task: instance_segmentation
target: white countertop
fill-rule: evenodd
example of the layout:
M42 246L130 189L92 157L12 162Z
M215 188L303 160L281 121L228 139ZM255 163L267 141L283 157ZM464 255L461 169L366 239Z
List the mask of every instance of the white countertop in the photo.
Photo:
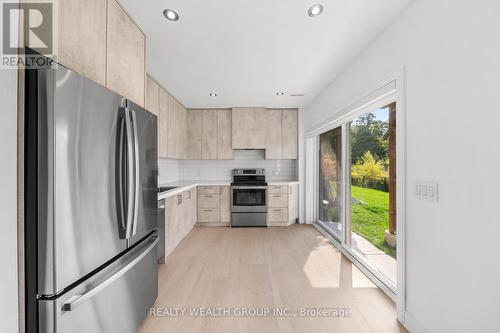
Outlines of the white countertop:
M213 180L209 181L193 180L183 180L179 181L171 182L167 183L159 184L159 187L175 187L177 188L167 191L158 194L158 201L166 198L180 193L191 188L198 186L230 186L232 180ZM299 184L299 182L294 180L267 180L268 185L282 185Z

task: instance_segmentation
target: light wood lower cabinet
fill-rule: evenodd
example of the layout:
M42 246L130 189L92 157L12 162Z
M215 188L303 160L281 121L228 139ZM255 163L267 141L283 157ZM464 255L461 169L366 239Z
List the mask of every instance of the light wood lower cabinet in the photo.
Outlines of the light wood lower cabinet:
M231 191L230 186L221 186L220 189L221 189L220 193L220 210L221 222L224 223L230 223L231 219Z
M198 194L198 217L197 222L199 225L210 226L227 226L230 222L230 186L200 186L197 188Z
M169 197L166 200L165 243L165 256L168 256L190 232L193 228L196 222L196 200L197 202L196 193L196 188L193 188Z
M296 222L298 218L298 184L291 184L289 185L276 185L268 187L268 226L287 226Z

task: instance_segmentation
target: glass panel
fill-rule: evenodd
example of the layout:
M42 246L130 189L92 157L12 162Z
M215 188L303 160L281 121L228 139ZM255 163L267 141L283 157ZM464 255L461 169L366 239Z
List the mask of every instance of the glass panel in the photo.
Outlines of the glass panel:
M261 206L265 205L266 201L266 194L265 196L266 190L264 189L233 189L233 199L234 205L241 206Z
M342 237L342 166L341 161L342 129L339 127L320 135L319 170L319 200L318 215L320 223L335 237L339 239Z
M395 103L383 108L379 109L355 119L349 123L349 150L350 184L350 210L348 216L346 242L355 252L374 269L396 284L395 214L395 186L390 185L391 179L395 180L395 174L390 172L395 165ZM391 213L392 225L390 228L389 222ZM392 209L390 214L390 205Z

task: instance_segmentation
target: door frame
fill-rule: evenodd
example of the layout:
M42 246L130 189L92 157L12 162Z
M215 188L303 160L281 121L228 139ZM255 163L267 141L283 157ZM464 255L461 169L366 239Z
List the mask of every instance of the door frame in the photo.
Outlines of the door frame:
M306 221L315 225L321 232L326 233L318 223L318 186L319 172L318 168L319 148L319 135L334 128L342 126L342 133L343 143L347 139L346 126L348 120L367 112L395 101L397 106L396 141L396 208L397 232L396 237L397 273L396 290L395 294L387 285L387 281L380 279L380 274L375 274L371 269L356 258L344 245L346 229L343 222L342 239L340 243L332 237L328 237L337 248L345 255L360 269L366 274L390 297L397 303L397 319L403 323L406 306L406 286L405 239L406 203L405 192L407 187L406 180L406 130L405 79L405 67L382 81L359 99L310 128L306 132L306 178L305 185L307 193L314 194L306 198ZM343 220L346 216L345 212L348 193L348 184L343 180L344 186L343 191L344 205ZM346 161L346 152L343 148L342 159ZM345 181L346 170L344 162L343 176Z

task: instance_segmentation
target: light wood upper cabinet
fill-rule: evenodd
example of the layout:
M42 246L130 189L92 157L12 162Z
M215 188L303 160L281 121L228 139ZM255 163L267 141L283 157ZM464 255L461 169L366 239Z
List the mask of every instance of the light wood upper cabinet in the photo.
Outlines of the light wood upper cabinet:
M159 105L158 128L158 156L162 158L168 158L168 140L169 118L169 110L168 106L169 102L169 96L167 92L163 88L159 88Z
M139 105L144 106L145 100L145 36L116 0L108 0L107 15L107 44L106 77L106 86L110 89L128 98ZM81 15L81 13L74 15L76 16Z
M282 159L298 159L298 109L288 109L286 110L282 110Z
M167 158L176 158L177 154L176 149L176 118L175 103L175 99L170 95L168 95L168 145L167 149L168 153Z
M266 113L266 121L265 125L267 126L267 141L265 155L266 159L282 159L282 110L278 109L269 109Z
M198 160L202 160L202 112L198 110L187 110L187 159Z
M202 159L217 159L218 151L217 136L218 118L218 114L217 110L202 110Z
M179 120L178 127L179 131L178 152L179 152L178 157L180 159L186 159L187 155L187 111L181 103L177 101L177 106L179 114Z
M229 108L228 110L218 110L218 146L218 150L217 159L234 159L234 151L232 148L232 112Z
M153 113L158 116L159 114L159 92L160 88L157 82L152 79L151 77L147 76L146 79L146 99L145 108L149 111Z
M181 139L180 135L182 130L180 125L181 121L181 112L178 101L174 98L173 100L174 120L174 143L175 147L174 149L175 153L174 154L174 158L179 159L180 159L181 155Z
M106 85L106 5L106 0L58 0L58 48L57 61L69 68L104 86Z
M266 108L233 108L232 117L232 149L265 149L267 141L267 127L265 126L266 116Z

